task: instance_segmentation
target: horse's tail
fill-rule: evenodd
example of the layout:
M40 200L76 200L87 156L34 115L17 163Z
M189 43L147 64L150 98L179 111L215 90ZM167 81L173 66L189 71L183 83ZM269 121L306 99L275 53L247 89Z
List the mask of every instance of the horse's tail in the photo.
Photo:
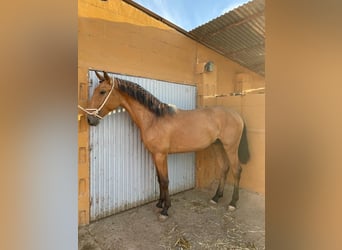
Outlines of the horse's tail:
M250 158L250 154L248 146L247 135L246 126L244 123L242 134L240 141L239 147L238 150L238 155L239 159L242 164L246 164L249 160Z

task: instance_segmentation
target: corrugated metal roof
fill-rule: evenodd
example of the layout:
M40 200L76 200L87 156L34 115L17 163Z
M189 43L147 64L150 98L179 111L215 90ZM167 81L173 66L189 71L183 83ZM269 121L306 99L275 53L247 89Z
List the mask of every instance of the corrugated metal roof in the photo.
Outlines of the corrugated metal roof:
M189 32L192 37L221 54L230 59L255 72L263 76L265 75L265 21L264 11L265 5L264 0L253 0L233 10L226 13L219 17L212 20L207 23L196 28Z
M198 27L188 32L142 6L131 0L122 0L125 2L139 9L154 18L168 25L181 33L210 48L230 59L255 72L265 77L265 17L264 12L265 4L265 0L253 0L214 19L205 24Z

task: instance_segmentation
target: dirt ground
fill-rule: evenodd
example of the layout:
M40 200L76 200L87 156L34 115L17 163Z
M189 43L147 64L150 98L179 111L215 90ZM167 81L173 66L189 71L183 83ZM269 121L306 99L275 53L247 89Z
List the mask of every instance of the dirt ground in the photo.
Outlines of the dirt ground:
M146 249L150 250L159 249L256 249L265 249L265 218L264 214L265 202L264 196L259 194L240 189L240 199L238 203L238 207L235 211L231 212L227 210L227 206L231 197L232 188L227 186L224 192L224 196L216 205L209 202L214 193L214 190L198 189L194 189L171 196L172 207L169 210L169 219L163 222L158 221L155 205L156 201L100 220L79 228L79 250Z

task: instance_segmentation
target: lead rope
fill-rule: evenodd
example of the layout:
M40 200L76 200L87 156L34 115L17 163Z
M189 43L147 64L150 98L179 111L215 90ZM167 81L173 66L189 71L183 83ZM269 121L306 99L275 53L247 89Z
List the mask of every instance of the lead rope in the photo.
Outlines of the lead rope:
M80 109L89 115L91 115L99 118L100 119L104 118L102 117L98 114L106 103L110 96L114 88L114 83L111 78L110 82L112 83L112 87L111 87L110 91L102 103L99 108L95 109L91 108L92 109L88 108L87 109L82 107L83 106L78 105L79 110Z

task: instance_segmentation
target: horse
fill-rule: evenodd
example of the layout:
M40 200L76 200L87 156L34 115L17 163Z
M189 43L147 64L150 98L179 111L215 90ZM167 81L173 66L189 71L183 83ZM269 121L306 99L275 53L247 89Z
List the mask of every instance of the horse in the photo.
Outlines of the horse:
M112 78L105 72L101 74L95 71L100 83L95 89L87 108L80 107L87 115L88 124L92 126L98 125L101 119L119 106L124 107L130 115L140 131L142 141L152 156L156 169L160 192L156 207L160 210L159 219L165 221L168 217L168 210L171 205L168 188L169 182L167 160L168 154L198 151L214 145L216 158L221 170L219 184L211 202L216 204L223 195L224 186L228 171L231 166L234 179L234 187L232 197L228 207L229 211L235 210L239 195L239 184L242 170L240 163L246 164L250 157L246 133L246 126L241 116L233 110L219 106L202 108L191 110L183 110L171 105L162 102L146 90L137 84L129 81L117 78Z

